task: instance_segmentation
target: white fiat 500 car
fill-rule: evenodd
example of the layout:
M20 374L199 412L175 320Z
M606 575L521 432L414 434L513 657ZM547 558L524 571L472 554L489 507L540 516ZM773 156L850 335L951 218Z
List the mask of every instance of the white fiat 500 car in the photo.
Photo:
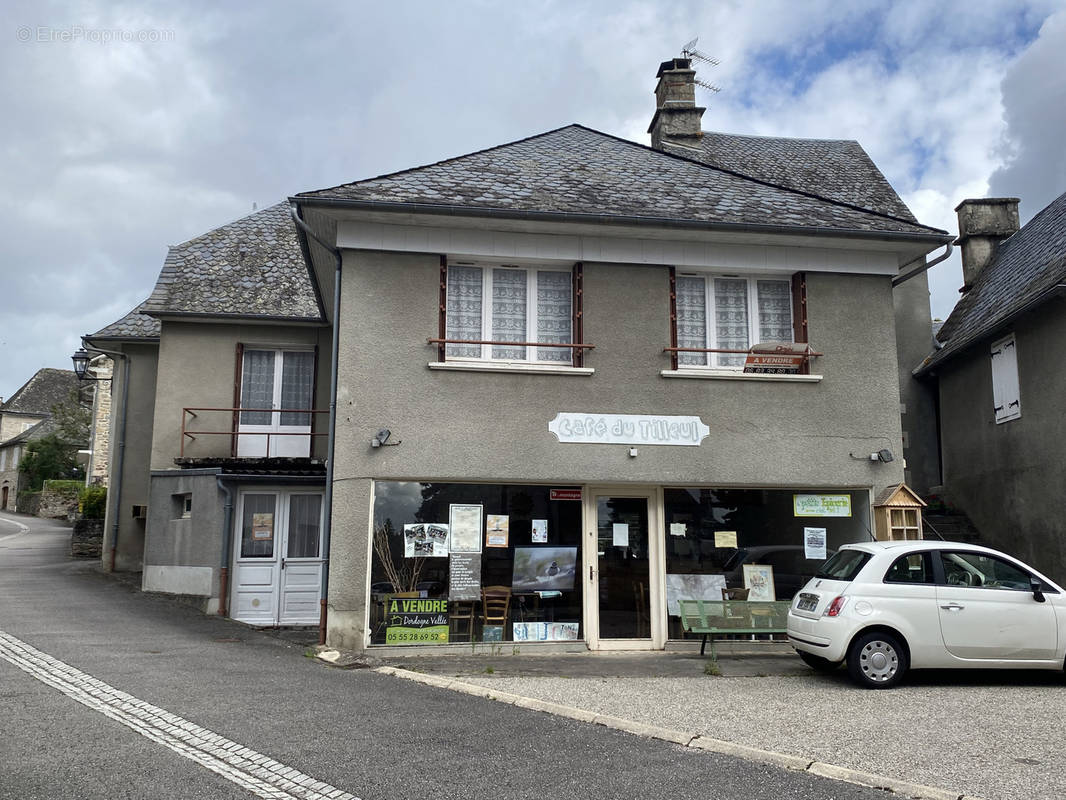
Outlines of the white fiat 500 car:
M893 541L844 545L795 596L788 614L787 630L790 643L806 663L820 672L835 669L845 660L852 678L866 688L889 688L899 683L909 668L1029 668L1063 670L1066 653L1066 595L1060 587L1032 568L1005 554L981 546L941 541Z

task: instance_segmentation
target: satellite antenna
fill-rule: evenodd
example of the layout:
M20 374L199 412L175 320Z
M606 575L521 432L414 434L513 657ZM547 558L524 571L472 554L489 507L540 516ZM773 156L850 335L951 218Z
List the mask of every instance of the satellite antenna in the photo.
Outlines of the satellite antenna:
M696 49L696 45L699 37L695 37L694 39L682 46L682 56L689 59L699 61L707 64L711 66L717 66L721 63L716 59ZM720 91L720 88L705 81L695 78L694 83L707 90L716 93Z

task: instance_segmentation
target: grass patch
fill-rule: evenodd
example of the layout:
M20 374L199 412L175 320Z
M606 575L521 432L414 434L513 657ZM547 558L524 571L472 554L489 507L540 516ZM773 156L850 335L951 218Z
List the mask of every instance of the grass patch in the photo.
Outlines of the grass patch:
M711 676L719 677L722 676L722 671L716 660L707 660L704 665L704 674Z

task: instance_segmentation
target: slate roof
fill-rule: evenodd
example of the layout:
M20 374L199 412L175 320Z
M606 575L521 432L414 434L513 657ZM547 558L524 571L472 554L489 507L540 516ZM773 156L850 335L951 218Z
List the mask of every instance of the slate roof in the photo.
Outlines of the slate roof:
M148 300L139 307L141 312L150 315L188 314L320 320L319 308L286 201L249 215L170 248L154 289Z
M161 324L158 320L143 313L144 304L143 303L123 317L98 331L83 338L91 341L96 340L158 340L160 334Z
M438 207L515 212L556 212L626 218L746 226L779 226L864 233L891 233L924 237L947 235L944 231L917 224L909 213L899 217L855 206L848 202L773 184L765 179L748 177L691 159L663 152L575 124L543 134L418 168L298 195L298 199L352 201L374 204L421 204ZM797 167L789 174L800 175Z
M944 347L931 355L914 373L923 374L960 353L969 346L989 336L1020 312L1053 296L1066 281L1066 192L999 245L993 261L979 273L970 290L960 299L936 336Z
M789 138L738 135L704 131L698 152L666 142L662 145L666 151L701 161L706 164L781 186L810 193L912 222L918 221L857 141Z
M71 390L80 388L80 383L75 373L71 370L63 370L51 368L42 368L0 406L0 413L13 413L43 416L50 415L52 406L67 400Z

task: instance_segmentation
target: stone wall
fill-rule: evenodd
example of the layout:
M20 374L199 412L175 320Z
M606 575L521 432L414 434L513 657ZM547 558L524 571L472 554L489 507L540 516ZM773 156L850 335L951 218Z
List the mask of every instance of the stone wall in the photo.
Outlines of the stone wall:
M66 481L46 481L43 490L40 494L40 503L35 516L51 519L73 519L78 510L78 492L82 486Z
M101 556L104 525L104 520L98 519L81 519L74 522L71 541L71 556L78 558L94 558L99 559Z
M91 454L87 472L87 482L91 484L107 486L109 469L112 397L111 393L112 381L103 379L113 376L113 362L109 357L95 361L91 366L91 373L97 377L92 413L90 450Z

